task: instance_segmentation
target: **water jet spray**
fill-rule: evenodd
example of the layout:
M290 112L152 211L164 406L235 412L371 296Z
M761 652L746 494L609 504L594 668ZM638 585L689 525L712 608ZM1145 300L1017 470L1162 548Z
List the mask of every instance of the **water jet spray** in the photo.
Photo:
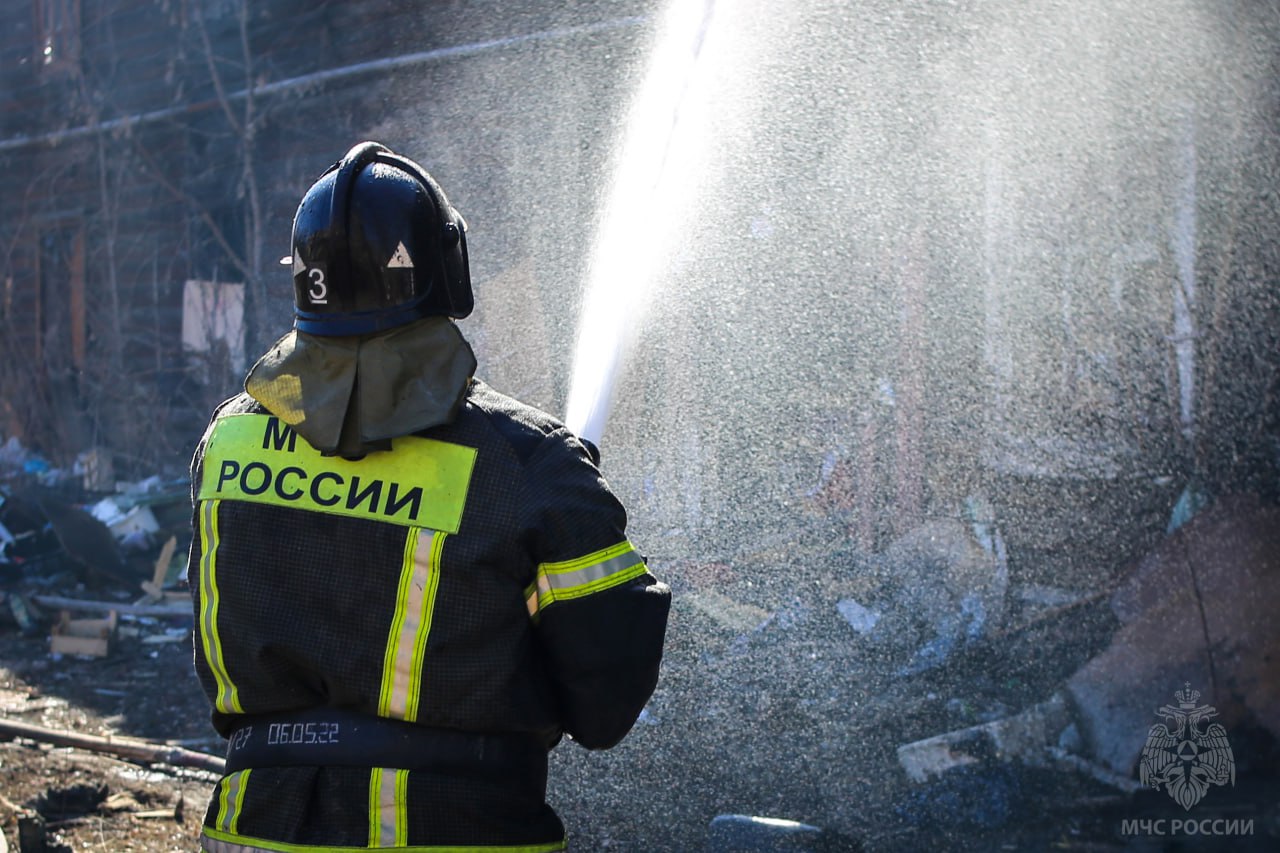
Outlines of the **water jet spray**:
M714 10L714 0L696 4L676 1L671 3L645 78L630 109L620 152L593 247L576 345L565 423L576 434L598 446L612 405L615 384L626 354L637 333L665 253L673 246L674 231L679 222L678 202L689 195L700 144L689 119L697 112L690 108Z

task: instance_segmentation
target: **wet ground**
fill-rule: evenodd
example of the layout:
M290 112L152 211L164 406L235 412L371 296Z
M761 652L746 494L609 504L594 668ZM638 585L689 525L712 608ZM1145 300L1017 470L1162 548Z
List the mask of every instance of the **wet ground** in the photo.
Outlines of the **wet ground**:
M931 680L878 684L870 677L852 694L827 678L832 671L871 671L821 639L821 628L798 626L745 641L678 596L670 650L659 692L631 736L612 752L592 754L566 743L553 754L550 798L569 826L574 851L702 851L710 821L718 814L763 815L809 822L830 831L823 850L911 851L916 850L1272 850L1280 834L1280 786L1275 785L1276 754L1269 740L1232 732L1241 769L1234 788L1217 789L1195 810L1196 819L1253 820L1253 835L1245 838L1167 837L1172 821L1184 815L1162 792L1120 792L1083 774L1008 763L951 773L931 785L915 785L903 777L894 751L900 742L936 734L942 719L958 726L992 711L993 696L1016 697L1004 684L997 690L974 669L964 673L965 702L952 684ZM107 658L51 657L48 637L0 629L0 711L4 719L90 734L146 739L216 753L220 746L208 727L206 707L191 670L188 625L181 620L125 620ZM206 771L154 765L17 738L0 744L0 827L16 851L20 820L41 816L51 851L193 851L204 806L215 777ZM1124 833L1125 821L1162 820L1166 835Z
M201 751L216 750L205 707L191 668L191 650L180 623L123 621L108 657L51 656L46 635L25 636L13 627L0 630L0 713L2 719L84 734L145 739ZM209 772L157 764L149 767L105 753L54 746L25 737L0 743L0 824L12 850L27 850L30 843L19 845L20 824L30 836L42 822L49 850L116 852L121 851L194 851L207 796L216 778Z

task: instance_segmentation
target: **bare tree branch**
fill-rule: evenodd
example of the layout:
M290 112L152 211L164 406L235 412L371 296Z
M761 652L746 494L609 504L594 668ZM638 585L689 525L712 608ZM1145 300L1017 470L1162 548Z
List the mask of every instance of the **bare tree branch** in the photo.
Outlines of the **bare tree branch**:
M149 174L176 200L194 212L209 229L214 239L241 275L248 279L251 273L246 261L232 246L209 210L196 198L168 178L164 170L145 149L143 145L135 145L134 149L143 160Z
M216 54L212 46L204 20L203 11L194 4L187 3L187 8L194 11L191 17L194 21L204 50L204 56L217 97L219 103L230 126L237 135L243 135L244 131L239 120L232 110L217 67ZM242 30L244 25L245 10L242 2L241 11L241 22Z

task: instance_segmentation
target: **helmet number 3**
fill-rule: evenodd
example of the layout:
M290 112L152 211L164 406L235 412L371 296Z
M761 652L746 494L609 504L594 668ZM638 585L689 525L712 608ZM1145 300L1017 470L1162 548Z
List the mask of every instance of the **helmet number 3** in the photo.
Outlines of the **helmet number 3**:
M327 285L325 281L324 273L323 269L316 267L308 268L308 275L312 282L308 294L310 301L314 304L327 304Z

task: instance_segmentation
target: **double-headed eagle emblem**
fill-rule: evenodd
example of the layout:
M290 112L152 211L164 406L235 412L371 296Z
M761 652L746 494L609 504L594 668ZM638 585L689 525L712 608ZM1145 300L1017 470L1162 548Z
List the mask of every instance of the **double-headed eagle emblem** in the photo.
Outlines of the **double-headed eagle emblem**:
M1208 705L1197 705L1201 692L1191 689L1189 681L1183 690L1174 693L1178 706L1165 705L1155 713L1167 720L1169 724L1158 723L1152 726L1142 751L1139 768L1141 782L1155 789L1165 788L1170 796L1186 810L1190 810L1205 794L1211 785L1235 784L1235 766L1233 754L1223 725L1209 721L1218 714L1216 709Z

